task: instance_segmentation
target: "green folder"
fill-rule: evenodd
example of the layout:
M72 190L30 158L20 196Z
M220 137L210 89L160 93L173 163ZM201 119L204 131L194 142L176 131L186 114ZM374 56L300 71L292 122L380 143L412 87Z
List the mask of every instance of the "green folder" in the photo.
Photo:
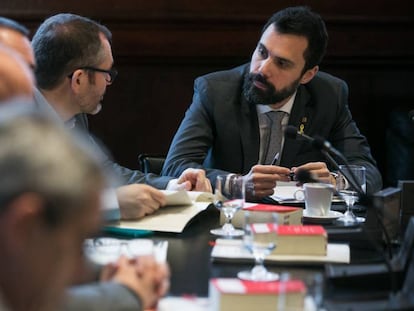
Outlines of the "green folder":
M153 231L149 230L143 230L127 228L123 228L111 226L105 226L103 229L104 232L107 233L132 237L139 237L148 236L153 234Z

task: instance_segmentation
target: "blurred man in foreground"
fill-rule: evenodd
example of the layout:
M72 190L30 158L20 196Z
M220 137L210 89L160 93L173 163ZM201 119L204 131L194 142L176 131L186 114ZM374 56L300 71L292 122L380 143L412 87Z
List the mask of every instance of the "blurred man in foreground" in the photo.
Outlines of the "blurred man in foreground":
M34 79L33 74L27 66L27 65L16 52L3 45L0 40L0 101L3 101L13 97L17 94L20 96L30 98L33 96L33 89Z
M83 264L82 247L83 240L98 231L101 225L101 208L102 188L106 187L100 167L89 151L78 143L57 123L30 111L33 104L22 100L32 97L33 78L27 64L13 51L0 45L0 82L8 88L0 87L0 199L0 248L2 252L0 260L0 310L55 310L61 299L65 288L81 278L94 283L73 287L66 292L66 298L61 308L65 310L139 310L153 306L168 289L170 271L165 263L156 263L153 257L142 257L129 260L121 257L116 263L104 266L97 279L85 279L86 268Z
M150 174L146 175L139 171L135 171L124 168L113 162L107 157L105 162L107 166L111 167L120 175L130 176L123 182L131 184L117 187L115 192L107 191L111 195L105 197L109 199L110 209L107 214L107 220L116 220L119 216L123 219L136 219L152 213L165 204L165 197L163 193L153 187L175 189L183 188L188 190L211 191L211 186L203 170L197 170L189 169L177 179L170 177L161 177ZM72 92L72 88L60 88L47 92L52 98L49 102L37 89L35 98L37 108L60 123L64 121L70 127L84 131L89 137L92 145L102 154L101 148L93 136L89 134L87 119L85 113L77 114L84 111L85 98L84 93L90 90L83 79L83 93L78 96L62 96L67 92ZM88 19L74 15L68 15L62 14L58 21L66 20L64 24L56 23L65 29L65 24L75 23L75 30L80 30L83 35L84 40L76 41L71 34L67 34L69 43L73 48L69 50L89 50L89 58L94 60L102 48L99 34L101 30L107 32L106 28ZM0 42L16 50L32 69L36 69L36 62L28 36L28 30L22 25L9 19L0 16ZM59 37L50 36L46 41L50 40L49 44L57 45L56 49L60 50L65 48L60 46ZM44 66L53 71L58 70L59 66L49 66L41 61L41 71ZM62 112L67 110L74 114L70 120L66 120L66 113ZM67 55L66 61L73 64L72 55ZM112 53L106 50L105 56L112 58ZM85 48L87 44L93 46L92 50ZM95 38L89 40L84 37L89 36ZM66 75L63 82L68 82ZM49 63L48 58L44 62ZM148 185L137 183L148 183ZM91 90L94 83L91 83ZM91 101L92 105L97 104ZM69 17L64 20L64 16ZM93 32L88 35L88 31ZM75 107L75 112L71 111ZM53 57L60 58L54 55Z
M0 220L0 248L2 252L0 258L0 310L55 310L61 303L65 289L82 269L82 246L84 239L98 231L101 225L101 193L105 186L105 181L101 168L96 158L79 142L74 140L65 130L46 118L32 113L19 113L22 106L16 104L0 107ZM164 265L157 265L152 257L131 261L121 258L115 267L106 266L103 278L111 282L103 282L93 287L101 295L95 299L79 299L67 303L66 306L76 305L86 310L95 310L94 306L100 305L99 310L137 310L153 306L159 298L167 290L168 271Z

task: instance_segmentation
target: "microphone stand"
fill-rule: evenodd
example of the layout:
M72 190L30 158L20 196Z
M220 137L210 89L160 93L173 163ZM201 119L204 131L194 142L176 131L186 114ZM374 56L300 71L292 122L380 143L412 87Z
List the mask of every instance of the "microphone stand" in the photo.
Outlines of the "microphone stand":
M326 149L319 150L323 153L333 167L343 175L345 176L350 184L358 193L361 204L374 207L375 215L379 224L380 224L381 230L384 235L386 243L386 247L388 251L388 256L384 253L384 261L390 274L390 281L391 291L394 295L397 291L396 284L397 286L396 280L392 266L390 260L392 257L391 242L389 236L387 232L384 224L380 216L379 211L371 197L366 194L361 187L357 181L357 177L353 174L352 170L348 170L349 176L345 174L336 161ZM375 238L370 238L377 251L381 254L383 253L380 245ZM343 163L347 166L349 166L347 159L340 153L336 150L335 155L339 156Z
M389 235L382 221L378 212L379 210L375 205L373 201L371 196L367 195L363 190L357 181L357 177L353 174L352 170L348 170L350 176L347 176L335 160L329 153L329 152L325 150L320 150L326 157L334 168L338 171L344 176L346 177L351 186L357 191L359 198L360 203L363 205L372 206L376 210L375 214L383 232L385 239L389 257L389 259L392 259L391 242ZM345 157L341 155L341 159L348 168L349 164Z
M318 149L323 153L334 168L346 177L351 186L357 191L361 204L372 207L381 230L385 238L386 247L388 251L388 256L384 254L383 258L390 275L391 292L394 296L397 290L395 275L390 260L392 257L391 242L388 234L380 216L379 209L372 197L367 195L363 190L357 181L356 177L350 169L349 174L345 174L331 154L339 158L346 166L350 165L349 163L342 153L337 150L327 141L321 137L317 137L313 138L305 134L300 132L293 126L288 126L285 130L286 137L294 139L299 135L301 137L311 143L314 148ZM381 246L375 238L373 238L368 234L371 238L371 242L380 254L383 254Z

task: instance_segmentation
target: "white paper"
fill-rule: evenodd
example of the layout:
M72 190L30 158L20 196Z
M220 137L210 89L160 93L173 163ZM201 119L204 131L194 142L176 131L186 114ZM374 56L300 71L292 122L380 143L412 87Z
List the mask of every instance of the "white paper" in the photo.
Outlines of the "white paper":
M182 191L160 190L165 194L166 198L166 205L169 206L186 205L190 205L194 202L213 202L213 194L211 193L206 192L190 191L180 190Z
M266 261L271 262L291 262L328 263L326 262L335 263L350 263L350 249L348 244L344 244L328 243L327 248L327 254L324 256L296 255L277 255L273 254L266 256ZM237 259L249 259L253 260L253 256L243 245L241 240L233 240L217 239L216 244L213 248L211 255L213 259L233 259L237 262Z
M158 262L166 262L168 247L168 241L163 240L155 241L148 239L133 239L129 240L113 238L100 238L96 239L86 239L84 243L84 251L88 258L93 262L100 265L105 265L117 261L121 255L131 258L138 256L149 255L153 255ZM100 240L107 240L108 241L106 245L100 245L95 243Z
M206 202L195 202L191 205L179 206L170 206L162 207L152 214L148 215L141 219L133 221L121 221L115 224L108 224L111 226L129 229L147 230L165 232L170 232L177 233L182 232L185 227L190 220L199 213L207 208L212 203Z
M278 182L276 187L274 189L274 194L270 196L270 197L276 201L281 202L288 200L289 201L295 200L295 195L294 195L297 190L302 189L301 187L298 187L296 182Z
M175 297L169 296L171 297L165 297L160 300L157 307L157 311L209 311L209 302L208 298L192 297Z

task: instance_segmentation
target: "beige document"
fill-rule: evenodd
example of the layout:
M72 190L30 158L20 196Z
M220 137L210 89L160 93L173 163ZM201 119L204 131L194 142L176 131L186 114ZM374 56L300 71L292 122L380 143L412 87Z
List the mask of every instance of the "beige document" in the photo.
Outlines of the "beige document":
M145 230L177 233L182 232L191 219L204 210L210 205L213 199L213 195L211 193L199 192L175 191L171 191L163 190L167 198L167 205L161 208L154 213L138 220L126 221L121 221L108 224L107 227L131 230Z

